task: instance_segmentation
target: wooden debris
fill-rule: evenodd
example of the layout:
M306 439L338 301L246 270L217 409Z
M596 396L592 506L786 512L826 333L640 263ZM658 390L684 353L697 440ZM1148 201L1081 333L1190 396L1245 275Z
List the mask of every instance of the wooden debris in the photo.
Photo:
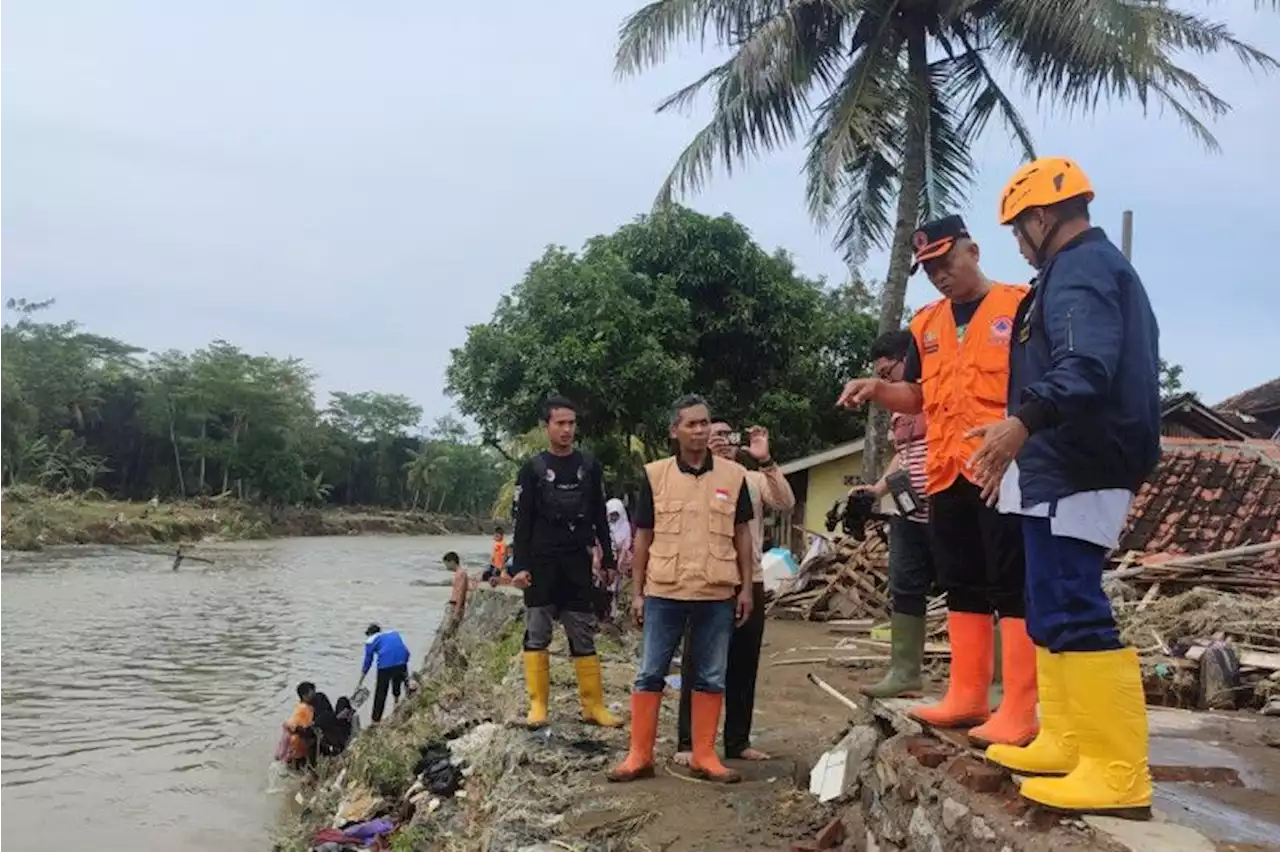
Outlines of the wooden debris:
M891 603L888 575L888 548L877 531L869 529L865 542L856 542L850 538L838 539L828 553L805 565L799 574L783 587L770 605L769 612L773 617L831 622L842 627L855 627L862 633L889 617Z

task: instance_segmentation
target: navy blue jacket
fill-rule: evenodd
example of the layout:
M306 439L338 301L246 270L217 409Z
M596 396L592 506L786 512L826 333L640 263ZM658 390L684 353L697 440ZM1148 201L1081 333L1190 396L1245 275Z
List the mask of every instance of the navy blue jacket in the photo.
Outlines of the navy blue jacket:
M1121 488L1136 492L1157 462L1160 454L1160 405L1158 375L1158 325L1138 273L1100 228L1092 228L1072 240L1045 265L1035 286L1019 307L1011 350L1009 406L1032 434L1017 457L1024 508L1082 491Z

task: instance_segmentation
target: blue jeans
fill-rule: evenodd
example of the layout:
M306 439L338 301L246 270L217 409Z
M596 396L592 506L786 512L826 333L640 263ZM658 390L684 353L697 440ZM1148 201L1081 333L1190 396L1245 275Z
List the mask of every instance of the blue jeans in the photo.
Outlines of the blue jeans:
M1052 535L1049 518L1022 517L1027 569L1027 629L1034 643L1055 653L1116 650L1123 647L1108 599L1102 589L1102 575L1106 562L1106 549L1082 540Z
M639 692L662 692L672 659L683 638L686 628L690 633L690 660L685 661L684 670L693 672L693 689L698 692L723 693L725 689L729 645L734 631L735 601L686 601L646 596L644 603L643 645L641 662L634 689Z

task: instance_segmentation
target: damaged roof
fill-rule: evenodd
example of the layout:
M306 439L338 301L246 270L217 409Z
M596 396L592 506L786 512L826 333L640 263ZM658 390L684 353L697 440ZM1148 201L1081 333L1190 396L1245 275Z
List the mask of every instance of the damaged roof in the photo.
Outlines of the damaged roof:
M1269 381L1228 398L1217 405L1216 409L1238 412L1255 416L1266 413L1280 410L1280 376Z
M1120 552L1131 550L1147 552L1194 555L1280 539L1280 445L1266 440L1231 441L1167 438L1162 440L1162 458L1136 496L1119 545ZM1280 566L1280 551L1271 551L1261 561L1268 566Z

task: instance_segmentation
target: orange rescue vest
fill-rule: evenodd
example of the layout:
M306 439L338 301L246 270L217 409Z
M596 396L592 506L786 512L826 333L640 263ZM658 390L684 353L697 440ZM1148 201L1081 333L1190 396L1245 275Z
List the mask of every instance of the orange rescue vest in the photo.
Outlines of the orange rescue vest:
M931 495L947 489L957 480L982 441L964 438L968 431L1006 417L1010 346L1017 307L1030 288L1025 285L995 284L984 298L966 328L963 340L959 340L951 304L946 298L930 304L913 316L910 327L920 358L923 407L927 422L927 493Z

